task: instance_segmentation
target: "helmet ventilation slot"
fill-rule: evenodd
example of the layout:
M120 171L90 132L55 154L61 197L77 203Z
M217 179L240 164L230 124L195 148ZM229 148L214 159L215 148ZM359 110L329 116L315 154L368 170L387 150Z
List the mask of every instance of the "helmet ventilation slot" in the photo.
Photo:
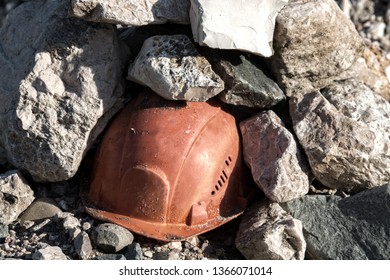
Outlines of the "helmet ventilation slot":
M216 185L215 185L213 190L211 191L211 195L215 195L224 185L227 182L228 178L227 171L226 173L225 168L223 171L222 169L222 174L220 175L220 179L218 180ZM225 161L226 167L230 167L229 166L232 161L231 157L229 155L228 157Z

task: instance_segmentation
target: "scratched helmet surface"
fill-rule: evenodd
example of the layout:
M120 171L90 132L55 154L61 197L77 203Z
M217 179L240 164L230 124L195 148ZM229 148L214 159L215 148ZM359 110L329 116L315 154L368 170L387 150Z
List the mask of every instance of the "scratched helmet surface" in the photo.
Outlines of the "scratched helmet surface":
M242 213L247 205L248 190L245 183L246 174L242 159L239 134L234 117L222 109L222 104L217 100L206 102L189 102L164 100L150 91L145 91L127 105L115 118L108 128L96 155L88 186L83 192L83 199L87 212L93 217L121 225L136 233L152 238L165 241L186 239L192 236L208 231L225 223Z

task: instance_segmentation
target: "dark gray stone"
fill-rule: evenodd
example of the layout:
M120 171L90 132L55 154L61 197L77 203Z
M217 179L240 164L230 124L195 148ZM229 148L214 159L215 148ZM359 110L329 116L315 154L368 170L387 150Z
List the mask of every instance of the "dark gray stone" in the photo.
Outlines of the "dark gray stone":
M309 258L318 259L341 259L348 260L371 259L390 259L390 252L388 243L390 238L390 185L387 185L364 191L355 195L343 199L337 196L313 195L308 195L281 205L297 219L301 220L303 227L304 236L307 243L307 254Z
M74 243L74 245L76 252L81 259L88 259L92 256L93 252L92 244L88 235L86 232L82 232L75 238Z
M134 238L130 231L118 225L113 224L109 223L101 224L94 229L91 236L94 243L106 253L116 253L132 243Z
M283 92L277 84L271 79L265 75L260 66L253 57L243 55L237 52L209 51L212 53L206 56L209 61L212 65L213 69L222 79L225 83L225 90L221 92L218 96L225 103L263 109L271 107L282 101L286 98Z
M127 247L127 250L125 254L126 259L129 260L141 260L143 255L142 249L139 243L136 242L131 244Z

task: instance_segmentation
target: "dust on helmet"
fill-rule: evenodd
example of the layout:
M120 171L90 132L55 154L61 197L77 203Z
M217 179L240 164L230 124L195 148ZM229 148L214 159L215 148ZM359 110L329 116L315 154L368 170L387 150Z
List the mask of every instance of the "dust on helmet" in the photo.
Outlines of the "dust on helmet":
M95 218L116 223L142 235L163 241L180 240L208 231L225 223L242 213L246 209L248 192L245 181L246 175L241 153L240 140L235 118L222 109L220 101L198 102L170 101L163 99L150 91L144 91L127 105L115 118L107 130L97 152L88 186L83 192L83 199L87 212Z

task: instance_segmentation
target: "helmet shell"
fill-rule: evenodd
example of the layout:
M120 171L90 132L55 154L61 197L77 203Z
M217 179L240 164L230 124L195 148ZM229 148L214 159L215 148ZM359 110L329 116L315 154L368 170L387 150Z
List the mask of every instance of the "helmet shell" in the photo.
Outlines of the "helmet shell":
M242 213L247 205L248 190L245 179L247 175L242 158L239 133L235 118L221 107L222 103L217 100L201 102L167 101L148 90L140 94L120 111L108 128L99 147L94 162L89 185L82 195L88 213L96 218L121 225L136 233L162 241L182 240L212 229L227 222Z

